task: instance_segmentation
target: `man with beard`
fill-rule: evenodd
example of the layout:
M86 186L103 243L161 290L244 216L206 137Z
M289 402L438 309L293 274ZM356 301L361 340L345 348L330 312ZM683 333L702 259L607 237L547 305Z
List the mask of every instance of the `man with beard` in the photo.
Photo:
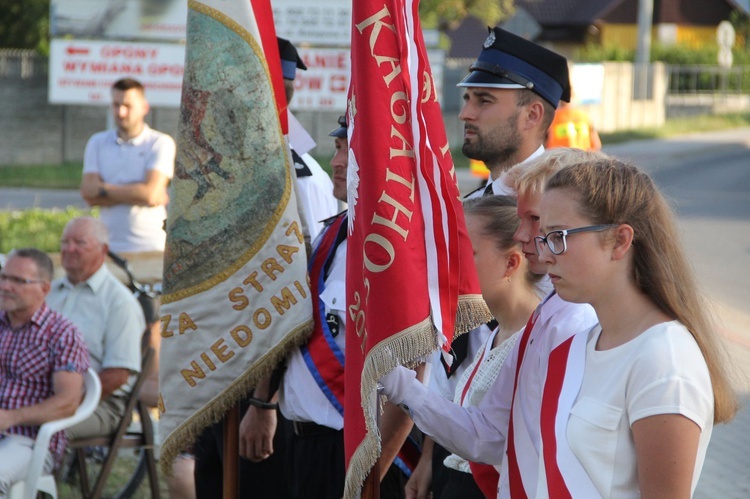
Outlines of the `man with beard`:
M469 74L457 85L466 89L464 96L465 104L458 117L464 122L464 141L462 151L469 158L483 161L490 171L488 183L466 197L486 195L512 194L502 180L503 173L515 165L537 157L543 152L545 135L553 119L560 100L567 102L571 99L567 62L565 58L532 42L496 27L491 29L478 58L472 65Z
M472 159L483 161L491 172L487 184L467 195L468 199L487 195L516 195L505 183L504 175L512 166L534 159L543 153L545 136L560 100L570 101L570 88L567 62L565 58L532 42L496 27L491 29L477 60L470 66L470 73L457 85L465 88L464 106L458 116L465 123L462 153ZM440 368L442 356L433 356L433 368L429 388L452 401L457 381L497 323L493 320L487 325L481 326L457 338L452 345L453 363L449 366L442 361L444 369ZM439 497L446 479L442 462L450 453L426 436L420 462L407 484L409 493L419 497L431 490L435 497Z

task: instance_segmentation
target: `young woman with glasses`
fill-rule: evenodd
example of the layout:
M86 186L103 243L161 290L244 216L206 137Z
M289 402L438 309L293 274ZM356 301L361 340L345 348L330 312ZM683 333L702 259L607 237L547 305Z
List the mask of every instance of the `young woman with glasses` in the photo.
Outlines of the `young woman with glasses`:
M502 365L495 381L476 407L465 407L448 401L430 392L416 380L414 372L404 368L398 368L381 379L385 393L392 402L407 406L417 426L436 441L456 454L468 460L494 465L500 469L500 480L497 490L497 497L554 497L554 491L545 479L541 441L540 422L542 417L541 397L548 379L548 360L551 350L583 330L587 331L598 321L590 305L567 303L555 293L550 293L527 319L526 326ZM546 265L538 261L533 237L539 235L539 205L545 181L566 165L604 157L600 154L562 148L546 152L535 161L516 166L507 173L506 183L518 193L517 212L519 223L513 238L532 271L538 274L546 273Z
M566 301L592 304L600 324L570 341L568 359L580 358L584 365L581 378L565 387L572 370L565 371L555 428L546 434L543 421L543 446L555 440L558 457L567 451L579 463L591 489L603 497L690 497L697 483L714 423L730 420L737 406L723 367L715 329L709 319L681 244L674 217L661 193L646 174L613 158L567 166L548 180L540 206L541 228L544 235L535 239L540 262L545 263L556 292ZM569 485L574 474L547 477L560 487ZM568 413L564 410L566 388L571 405Z

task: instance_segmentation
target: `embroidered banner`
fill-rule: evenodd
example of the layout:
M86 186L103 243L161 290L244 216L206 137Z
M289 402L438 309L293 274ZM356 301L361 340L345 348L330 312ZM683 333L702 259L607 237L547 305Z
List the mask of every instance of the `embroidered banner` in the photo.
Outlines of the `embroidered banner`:
M302 343L312 330L310 291L307 281L305 247L296 205L288 147L284 135L286 108L277 44L269 0L210 0L189 2L186 56L179 128L178 153L168 213L164 276L159 404L162 466L169 473L173 459L208 425L220 419L263 376L269 373L286 352Z
M407 0L364 0L353 3L352 44L352 75L347 113L348 117L349 160L348 175L349 229L347 264L347 316L345 420L344 424L348 470L344 497L355 497L381 451L376 421L376 379L400 364L413 364L441 345L447 349L454 335L486 322L491 317L480 295L446 135L418 19L418 2Z

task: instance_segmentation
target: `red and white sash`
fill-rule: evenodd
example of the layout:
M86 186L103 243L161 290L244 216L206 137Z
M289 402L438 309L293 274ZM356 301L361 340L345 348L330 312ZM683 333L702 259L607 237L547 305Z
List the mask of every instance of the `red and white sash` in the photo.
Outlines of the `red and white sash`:
M572 451L568 443L566 431L570 413L582 385L585 367L587 341L589 336L589 331L584 331L573 336L556 347L550 354L546 379L542 399L540 426L541 425L543 470L539 478L539 488L546 484L547 496L558 498L599 497L600 495L590 478Z

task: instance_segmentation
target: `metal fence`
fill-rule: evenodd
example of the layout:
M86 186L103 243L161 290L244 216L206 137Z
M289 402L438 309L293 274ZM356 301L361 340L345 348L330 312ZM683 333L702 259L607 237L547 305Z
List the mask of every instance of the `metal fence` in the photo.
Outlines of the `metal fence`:
M717 66L699 65L668 65L667 70L669 82L668 91L669 95L690 94L741 94L750 92L750 66L738 66L727 68Z
M48 58L40 55L35 50L13 49L0 49L0 77L7 78L18 78L25 79L32 78L36 76L43 76L47 75L48 67Z

